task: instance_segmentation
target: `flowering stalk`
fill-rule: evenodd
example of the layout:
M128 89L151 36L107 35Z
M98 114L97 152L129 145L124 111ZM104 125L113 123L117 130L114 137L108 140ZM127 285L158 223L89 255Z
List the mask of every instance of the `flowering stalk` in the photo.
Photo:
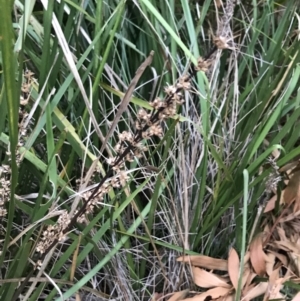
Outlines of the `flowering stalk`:
M220 47L216 44L205 58L199 58L197 66L192 66L190 73L179 78L176 84L171 86L167 86L164 91L166 95L164 99L157 98L149 104L154 109L150 112L142 108L138 111L134 134L125 131L119 134L119 141L115 147L116 157L108 159L107 162L110 166L108 171L92 192L83 196L84 201L82 206L71 218L67 211L62 214L55 225L51 225L44 231L42 240L38 243L36 251L40 253L38 257L37 263L15 293L14 296L18 296L33 274L35 269L44 260L46 256L57 243L63 240L77 222L83 223L85 214L92 213L93 209L104 197L112 187L118 188L126 185L128 177L123 169L126 161L131 162L136 158L140 158L143 152L147 151L147 147L143 145L142 141L153 136L163 137L163 130L160 123L171 117L175 116L177 105L181 105L184 101L182 91L191 89L191 81L198 71L206 72L213 62L212 58L216 51Z

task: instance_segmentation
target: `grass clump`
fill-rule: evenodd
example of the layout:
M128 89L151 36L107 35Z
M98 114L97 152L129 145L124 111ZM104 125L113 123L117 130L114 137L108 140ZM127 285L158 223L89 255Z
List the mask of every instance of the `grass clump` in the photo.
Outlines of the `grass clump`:
M251 300L260 296L262 300L295 298L299 276L297 261L298 239L297 217L298 209L299 103L299 9L292 0L283 2L187 1L60 1L10 1L0 0L0 13L4 24L0 29L1 40L0 107L1 194L0 211L2 218L1 261L3 282L0 287L1 300L105 300L202 300Z

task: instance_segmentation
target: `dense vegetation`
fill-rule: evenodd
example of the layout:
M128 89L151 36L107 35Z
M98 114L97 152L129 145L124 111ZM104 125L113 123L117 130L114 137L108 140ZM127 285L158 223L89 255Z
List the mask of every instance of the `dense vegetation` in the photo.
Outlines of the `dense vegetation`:
M280 294L287 300L291 300L299 289L300 266L297 262L300 249L297 224L300 176L298 171L300 118L299 76L300 72L300 10L296 1L259 1L209 0L199 1L151 0L85 1L71 0L49 1L0 0L0 92L0 157L1 273L0 300L169 300L181 300L195 295L198 300L221 300L211 294L205 299L196 294L210 287L197 283L195 264L185 265L177 260L179 256L200 254L229 261L229 286L226 300L241 300L247 293L245 284L235 282L230 265L235 260L239 277L248 269L256 273L247 289L261 283L273 283L275 278L283 279ZM264 269L253 260L254 241L261 236L260 255L274 254L274 265ZM239 265L238 259L246 256L250 249L250 263ZM266 301L272 298L264 289L261 294ZM216 268L202 264L205 273Z

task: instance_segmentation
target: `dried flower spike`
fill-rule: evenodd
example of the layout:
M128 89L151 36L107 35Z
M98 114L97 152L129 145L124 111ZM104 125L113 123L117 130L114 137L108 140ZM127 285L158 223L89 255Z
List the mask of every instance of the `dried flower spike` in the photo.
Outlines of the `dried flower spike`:
M199 57L198 60L196 70L199 71L207 72L212 63L211 61L207 60L205 60L201 57Z
M227 43L228 41L225 37L219 36L220 37L215 37L214 40L214 42L217 48L220 49L226 49L230 48L229 44Z

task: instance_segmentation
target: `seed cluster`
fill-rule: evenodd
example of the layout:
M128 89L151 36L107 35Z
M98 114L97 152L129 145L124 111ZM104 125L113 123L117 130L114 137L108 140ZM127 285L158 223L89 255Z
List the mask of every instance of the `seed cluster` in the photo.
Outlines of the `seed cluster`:
M56 224L52 225L49 225L45 231L43 232L42 237L37 246L36 251L42 254L46 251L53 242L54 240L58 240L60 242L64 240L66 236L66 234L63 230L70 224L70 218L68 213L65 209L64 211L59 217Z
M10 182L11 173L11 169L9 165L4 165L0 166L0 217L4 217L7 215L7 211L5 207L5 203L9 200L10 194L10 186L11 180Z
M22 95L20 100L19 115L19 131L17 148L16 153L16 160L17 166L20 166L21 161L21 157L20 153L19 148L23 146L28 135L28 128L24 125L27 118L28 114L25 109L25 105L27 105L29 99L30 91L33 79L32 80L33 74L31 71L28 70L24 72L23 81L21 89ZM0 167L0 217L3 217L7 215L7 211L5 207L6 202L10 199L11 167L7 164L2 164ZM11 159L11 155L10 151L7 151L6 154L8 157L8 163Z

